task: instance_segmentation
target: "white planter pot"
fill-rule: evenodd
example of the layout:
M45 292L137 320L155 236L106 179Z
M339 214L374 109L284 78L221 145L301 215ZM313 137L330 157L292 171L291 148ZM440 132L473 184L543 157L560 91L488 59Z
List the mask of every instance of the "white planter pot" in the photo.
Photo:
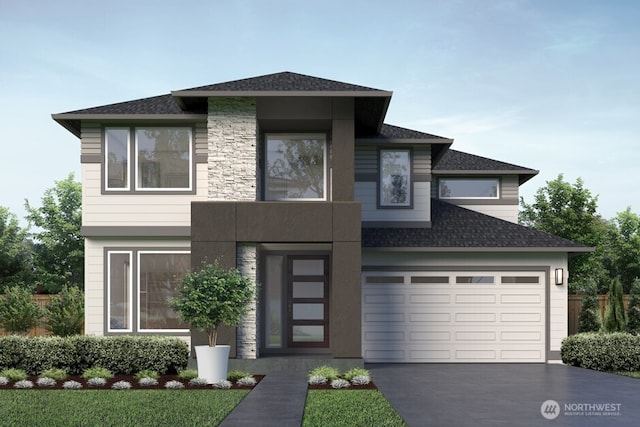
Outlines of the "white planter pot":
M198 377L206 379L208 384L212 384L217 381L222 380L226 380L227 376L228 362L230 350L230 345L216 345L214 348L207 345L202 346L195 346L198 371Z

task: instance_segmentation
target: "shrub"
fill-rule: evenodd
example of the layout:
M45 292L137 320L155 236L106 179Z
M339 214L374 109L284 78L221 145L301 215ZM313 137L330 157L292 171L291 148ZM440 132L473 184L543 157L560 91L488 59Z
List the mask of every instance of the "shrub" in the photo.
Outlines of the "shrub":
M91 387L102 387L106 385L107 381L105 378L101 378L95 377L87 380L87 384Z
M640 370L640 336L622 332L615 333L583 333L570 336L564 339L561 346L561 356L564 363L575 366L601 371L629 371Z
M252 387L256 385L256 381L254 377L252 376L246 376L237 380L236 384L239 386L250 387Z
M170 389L176 390L177 389L182 389L184 388L184 384L183 383L179 381L171 380L172 381L168 381L165 385L165 388Z
M197 378L197 377L189 380L189 384L193 386L199 386L197 387L207 386L208 384L207 380L204 378Z
M248 377L252 375L250 373L239 370L233 370L228 372L227 376L227 380L232 381L230 382L235 382L244 377Z
M355 367L357 368L353 368L346 372L343 376L347 381L351 381L354 377L360 376L364 376L370 378L370 372L367 370L363 368L359 368Z
M370 376L361 375L360 376L356 376L354 377L350 380L351 384L356 385L366 385L370 383Z
M139 378L138 381L141 386L155 386L158 384L158 380L154 378L148 377L141 377L143 378Z
M626 324L626 314L624 310L622 285L619 278L615 278L611 282L607 299L606 309L603 324L603 328L605 332L620 332L625 330Z
M113 373L109 370L105 368L99 367L92 367L94 368L89 368L84 371L82 375L84 379L98 378L109 379L113 378Z
M82 388L82 384L76 381L70 380L72 381L65 381L67 382L63 383L63 387L64 389L75 390L80 389Z
M212 384L213 388L218 389L230 389L232 385L232 384L230 381L226 380L218 380Z
M53 334L59 336L79 335L82 330L84 322L84 293L78 287L72 286L64 286L59 294L53 297L47 304L44 311L45 321L46 328Z
M159 378L159 374L155 371L149 370L143 370L137 373L136 373L134 377L136 380L140 380L144 378L149 378L157 380Z
M583 286L582 293L583 291L581 314L580 312L579 321L578 332L596 332L600 330L602 325L600 307L597 294L597 284L591 279L587 279Z
M631 287L629 298L629 303L627 311L627 331L636 334L640 334L640 279L636 278L633 283Z
M39 323L42 316L42 312L37 303L32 300L32 294L25 288L15 286L7 289L4 296L0 297L0 326L6 331L13 334L26 334Z
M0 376L0 386L3 386L8 384L9 382L8 378L4 377L5 376Z
M315 376L310 376L308 382L311 385L323 385L327 383L327 379L326 378L322 376L314 375Z
M127 390L132 388L132 384L126 381L118 381L114 383L111 388L115 390Z
M33 388L34 385L32 381L26 380L19 380L21 381L17 381L14 385L15 388L22 389L28 389Z
M325 365L312 369L309 374L309 378L315 376L320 376L325 378L329 381L333 381L339 377L339 372L336 368L326 365Z
M349 387L350 384L349 381L339 378L332 381L331 382L331 387L335 389L340 389Z
M56 368L52 368L44 371L40 374L41 377L45 377L53 379L57 381L62 381L66 379L67 377L67 373L65 369Z
M186 381L191 380L198 377L198 373L196 369L183 369L178 372L178 377L182 380Z
M44 376L39 378L38 379L36 383L36 384L41 387L52 387L56 385L56 380L52 378Z
M0 376L3 377L7 378L10 382L15 382L27 379L27 375L25 371L21 369L11 368L6 369L2 370L4 371L0 371Z

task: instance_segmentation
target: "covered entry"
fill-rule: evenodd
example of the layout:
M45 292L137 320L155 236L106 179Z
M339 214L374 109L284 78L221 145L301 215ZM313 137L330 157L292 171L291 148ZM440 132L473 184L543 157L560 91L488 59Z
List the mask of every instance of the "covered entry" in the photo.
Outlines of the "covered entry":
M546 318L546 271L464 271L367 271L362 273L362 350L365 361L370 362L545 362Z

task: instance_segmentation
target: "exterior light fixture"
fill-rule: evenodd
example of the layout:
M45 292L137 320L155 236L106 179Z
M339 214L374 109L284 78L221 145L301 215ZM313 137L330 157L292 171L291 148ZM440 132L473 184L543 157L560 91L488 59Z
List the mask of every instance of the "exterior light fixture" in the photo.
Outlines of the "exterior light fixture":
M564 281L564 272L562 268L556 268L555 271L555 284L558 285L563 285Z

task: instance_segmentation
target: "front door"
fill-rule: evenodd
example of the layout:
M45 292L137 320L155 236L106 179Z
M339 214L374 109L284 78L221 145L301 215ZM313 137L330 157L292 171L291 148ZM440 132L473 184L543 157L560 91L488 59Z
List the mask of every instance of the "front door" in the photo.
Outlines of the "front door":
M309 347L329 347L329 276L328 272L329 266L328 256L309 255L287 256L287 343L290 348Z
M313 349L329 348L329 295L330 259L327 253L306 254L294 253L268 252L263 255L261 280L263 289L262 296L263 342L262 351L266 353L276 353L307 352Z

